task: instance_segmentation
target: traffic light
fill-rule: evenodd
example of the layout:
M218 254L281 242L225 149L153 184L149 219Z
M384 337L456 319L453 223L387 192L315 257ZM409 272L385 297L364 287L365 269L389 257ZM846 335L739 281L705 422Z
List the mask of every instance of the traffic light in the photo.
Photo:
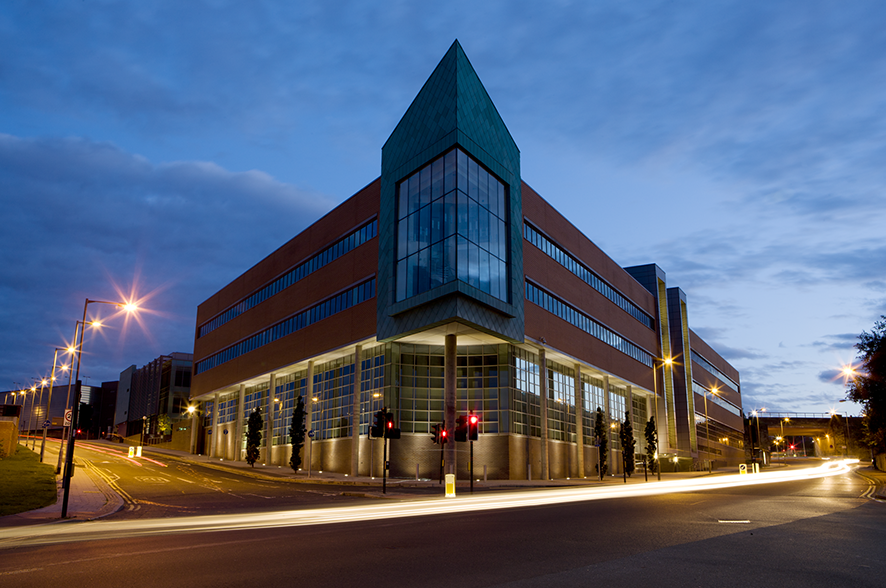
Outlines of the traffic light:
M467 441L468 431L468 417L464 416L459 416L456 420L456 425L454 433L454 437L456 442L463 442Z
M479 420L479 416L472 413L468 418L468 441L474 441L478 440Z
M385 413L384 430L384 434L385 438L390 439L400 439L400 429L394 427L394 415L391 413Z
M449 440L448 432L444 427L443 429L443 425L440 425L441 428L440 433L440 444L444 444L448 442Z
M431 428L432 435L431 440L432 438L432 443L436 445L440 443L440 427L438 424L434 424Z
M385 409L378 411L375 415L373 424L370 430L370 436L376 438L385 437L386 411Z

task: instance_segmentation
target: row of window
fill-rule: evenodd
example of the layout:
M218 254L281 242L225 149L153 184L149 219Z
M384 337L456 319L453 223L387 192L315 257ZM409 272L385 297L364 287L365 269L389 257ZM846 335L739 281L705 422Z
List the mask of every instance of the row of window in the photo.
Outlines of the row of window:
M375 277L351 289L330 298L238 343L220 352L201 361L196 364L196 373L199 374L276 340L315 323L341 311L361 303L375 296Z
M590 269L545 236L534 227L524 220L524 238L582 280L650 329L654 329L654 319L634 304Z
M526 300L532 302L607 344L649 367L653 368L653 356L646 351L591 318L572 306L560 300L550 293L527 280L526 285Z
M739 392L739 385L694 350L691 350L691 359L700 365L704 369L716 377L735 392Z
M198 337L202 337L210 332L297 282L331 262L377 236L377 219L369 223L357 229L280 277L200 326L198 332Z
M724 408L734 415L739 416L741 415L741 410L729 401L714 394L710 394L709 390L697 382L693 380L692 384L694 393L695 393L703 397L707 396L708 399L715 404Z
M506 262L491 254L458 234L397 262L396 270L396 300L401 301L457 279L503 301L508 301L508 275Z

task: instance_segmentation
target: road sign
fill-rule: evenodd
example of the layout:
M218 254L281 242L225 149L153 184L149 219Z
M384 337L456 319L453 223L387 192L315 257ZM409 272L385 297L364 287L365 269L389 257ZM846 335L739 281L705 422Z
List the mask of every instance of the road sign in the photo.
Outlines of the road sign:
M743 475L747 474L747 465L745 464L739 464L739 473Z
M42 428L46 428L50 427L52 423L51 422L50 420L45 420L43 423Z
M72 422L72 416L73 410L71 409L66 409L64 415L64 426L68 427L71 426Z

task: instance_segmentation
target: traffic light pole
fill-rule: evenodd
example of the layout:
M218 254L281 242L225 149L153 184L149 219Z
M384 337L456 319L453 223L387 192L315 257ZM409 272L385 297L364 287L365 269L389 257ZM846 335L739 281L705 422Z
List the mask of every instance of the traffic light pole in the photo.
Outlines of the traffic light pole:
M383 494L386 494L386 484L387 462L387 448L388 440L387 436L383 436Z
M473 494L474 474L474 461L473 442L471 439L470 444L470 493Z

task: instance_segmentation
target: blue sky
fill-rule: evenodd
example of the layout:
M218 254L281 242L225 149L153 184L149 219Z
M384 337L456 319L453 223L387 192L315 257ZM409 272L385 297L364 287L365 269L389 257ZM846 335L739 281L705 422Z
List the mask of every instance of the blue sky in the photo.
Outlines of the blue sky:
M854 357L854 338L886 311L886 119L886 7L877 2L443 2L114 2L48 3L11 0L0 5L0 194L6 229L0 254L0 389L48 373L54 348L69 340L85 299L118 299L118 291L150 295L140 325L110 319L101 335L89 333L82 372L91 384L114 379L130 364L143 365L162 353L192 350L196 305L379 175L381 146L452 41L458 38L521 150L523 178L622 266L656 262L688 296L690 325L741 371L745 408L808 412L849 409L836 370ZM113 309L94 305L89 308L107 319Z

